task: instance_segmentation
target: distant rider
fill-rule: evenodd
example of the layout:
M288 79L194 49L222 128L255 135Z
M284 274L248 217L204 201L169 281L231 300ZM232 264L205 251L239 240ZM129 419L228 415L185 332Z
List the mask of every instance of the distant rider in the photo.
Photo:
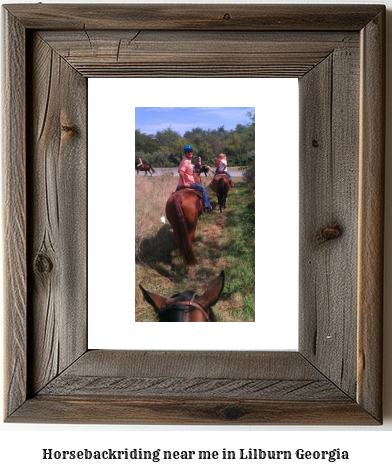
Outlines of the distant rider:
M230 174L227 169L227 159L225 154L221 153L219 156L218 160L219 162L219 166L215 172L214 177L219 173L221 173L225 172L229 178L229 182L232 188L233 186L234 188L234 183L232 182L232 178ZM220 157L220 161L219 159Z
M215 171L215 172L214 176L219 170L221 159L221 155L223 154L219 154L217 160L217 167Z
M198 157L198 162L195 166L194 168L194 172L199 173L201 172L201 169L203 165L202 164L201 157Z

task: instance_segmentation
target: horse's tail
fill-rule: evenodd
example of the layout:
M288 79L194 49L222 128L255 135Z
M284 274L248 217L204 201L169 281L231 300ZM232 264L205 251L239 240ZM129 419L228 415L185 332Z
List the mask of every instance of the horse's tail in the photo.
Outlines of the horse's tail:
M177 216L176 227L176 232L180 254L184 261L185 265L189 265L192 266L197 264L197 259L192 247L191 237L190 236L182 205L182 198L180 194L175 193L173 196L173 200L175 204L176 212Z
M150 168L153 173L155 173L155 171L152 166L153 165L149 164Z

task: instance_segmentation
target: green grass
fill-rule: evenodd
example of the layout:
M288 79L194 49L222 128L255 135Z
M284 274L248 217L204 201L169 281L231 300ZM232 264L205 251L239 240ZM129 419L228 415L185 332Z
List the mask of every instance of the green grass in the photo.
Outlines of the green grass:
M236 184L235 193L235 199L228 199L229 204L225 212L226 218L225 227L223 231L227 236L227 240L222 249L222 253L226 256L226 260L227 264L225 269L226 277L226 283L223 293L223 297L227 296L241 302L241 312L243 320L254 320L255 312L255 248L254 244L255 234L255 212L254 207L248 207L252 195L245 183L241 182Z
M170 225L158 222L166 201L176 183L175 179L160 182L159 186L164 202L160 203L154 194L154 204L148 203L148 196L143 200L150 210L157 208L156 216L150 216L155 225L148 229L143 229L143 235L137 235L136 240L139 244L136 250L136 321L155 321L155 316L151 307L145 302L137 286L139 282L149 291L165 296L171 296L173 293L190 289L202 294L220 273L221 269L225 271L225 286L219 302L215 305L214 310L218 321L255 321L255 211L252 192L240 178L234 178L235 187L229 190L226 209L221 215L215 194L207 187L212 178L202 180L206 188L214 211L200 216L196 232L196 240L193 246L199 261L196 267L191 268L189 278L184 278L184 266L180 259L176 242ZM145 226L145 219L137 215L142 211L136 210L136 221ZM159 178L153 178L150 182L155 183ZM168 189L161 189L164 185ZM139 197L141 190L137 190Z

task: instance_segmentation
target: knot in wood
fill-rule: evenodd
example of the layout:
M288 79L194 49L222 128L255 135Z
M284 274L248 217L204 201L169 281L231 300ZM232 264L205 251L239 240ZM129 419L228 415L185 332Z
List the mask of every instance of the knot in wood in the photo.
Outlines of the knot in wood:
M226 419L231 420L235 420L239 418L244 414L241 408L236 406L229 406L224 409L224 415Z
M229 21L231 19L231 15L229 13L225 13L223 17L223 18L225 21Z
M316 237L316 243L319 244L324 243L324 242L338 238L342 235L342 231L341 227L337 225L332 225L334 226L327 226L320 230Z
M36 256L34 263L34 267L37 272L41 274L48 274L52 271L53 267L53 263L51 259L45 254L41 252Z
M70 133L72 134L77 132L77 130L76 126L70 125L63 125L65 124L61 125L61 129L63 132Z
M312 141L312 146L315 148L319 147L319 143L318 140L314 139Z

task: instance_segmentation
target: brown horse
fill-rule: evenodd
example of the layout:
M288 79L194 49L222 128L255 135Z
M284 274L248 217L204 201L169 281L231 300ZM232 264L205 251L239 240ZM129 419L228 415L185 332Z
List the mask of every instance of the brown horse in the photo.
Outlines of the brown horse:
M220 208L220 212L222 213L222 209L226 209L226 200L228 192L230 185L229 178L225 172L216 175L213 180L212 185L218 199L218 203Z
M152 172L155 173L155 171L152 166L151 164L143 164L143 165L138 167L137 163L135 166L135 170L137 171L137 174L139 174L139 171L144 171L146 176L148 171L152 177Z
M166 298L147 291L139 284L139 286L143 293L145 299L154 309L157 314L159 322L217 322L211 307L216 304L220 296L224 286L225 276L223 270L220 275L201 296L197 295L194 291L188 290L182 293L178 293L169 298Z
M196 171L195 170L193 174L194 182L200 185L202 185L200 174Z
M194 181L198 184L202 185L201 177L201 173L205 172L204 173L206 177L207 176L209 171L211 171L210 167L203 165L200 167L196 167L195 165L193 173Z
M192 188L182 188L171 195L166 204L166 215L171 225L178 244L180 254L185 265L185 276L187 276L190 266L197 265L197 260L191 244L195 241L195 232L198 220L203 211L203 203L201 194Z
M197 172L200 176L201 173L204 173L206 177L211 170L212 169L208 166L206 165L202 165L199 167L197 167L196 174Z

